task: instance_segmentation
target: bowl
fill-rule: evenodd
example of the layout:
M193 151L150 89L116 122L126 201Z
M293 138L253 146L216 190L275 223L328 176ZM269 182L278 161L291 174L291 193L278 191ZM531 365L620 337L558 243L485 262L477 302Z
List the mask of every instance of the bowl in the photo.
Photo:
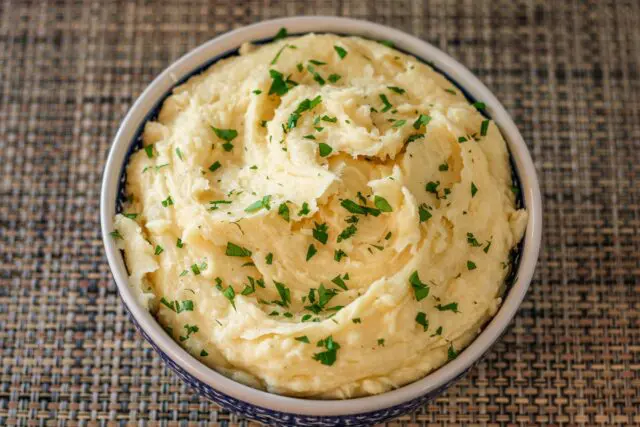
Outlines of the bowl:
M173 63L150 84L127 113L115 137L105 166L101 194L101 217L102 235L109 264L123 302L138 330L176 374L203 396L235 413L266 424L323 426L354 425L367 425L384 421L416 409L442 392L467 372L495 343L510 323L525 295L535 268L541 241L541 196L534 166L526 145L515 124L499 101L468 69L443 52L426 42L396 29L365 21L345 18L319 16L286 18L267 21L241 28L222 35L202 45ZM500 128L507 143L516 177L521 189L521 203L527 208L529 215L525 236L519 247L519 255L511 282L499 311L470 345L453 360L423 378L394 390L377 395L346 400L319 400L295 398L268 393L236 382L201 363L169 337L147 309L138 303L128 283L128 274L121 254L109 234L113 229L113 218L118 209L124 177L124 169L129 156L140 144L139 139L145 122L153 117L172 89L193 75L202 71L221 58L233 55L244 41L269 41L283 26L291 34L315 32L354 35L376 40L392 41L396 48L432 64L462 90L471 101L480 100L486 104L486 112Z

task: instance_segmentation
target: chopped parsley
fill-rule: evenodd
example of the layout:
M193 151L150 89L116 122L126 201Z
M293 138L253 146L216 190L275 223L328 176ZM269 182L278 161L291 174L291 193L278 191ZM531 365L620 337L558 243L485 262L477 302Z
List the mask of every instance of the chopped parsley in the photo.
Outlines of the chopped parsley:
M208 352L207 352L203 349L202 351L201 349L200 355L201 357L205 357L208 356Z
M445 305L439 304L434 307L440 311L451 311L455 313L459 313L458 308L458 304L455 302L453 302Z
M379 40L378 43L388 47L391 48L393 48L395 45L392 41L388 40Z
M337 350L341 347L338 343L333 340L332 335L322 340L320 340L317 344L318 347L323 347L327 350L325 351L313 354L313 359L318 361L324 365L330 366L334 364L337 358Z
M375 194L374 200L374 204L380 211L385 212L392 212L393 210L391 206L386 199L380 196L376 195Z
M272 265L273 261L273 253L268 253L265 258L265 261L267 265Z
M288 307L291 302L290 289L284 284L280 282L274 281L274 283L276 287L281 300L276 302L277 304L282 306L284 307Z
M467 241L469 245L473 247L478 247L482 245L480 244L472 233L468 232L467 235Z
M335 45L334 45L334 49L337 53L341 59L345 59L343 58L349 53L343 48L339 46Z
M153 146L152 144L150 145L146 145L148 146L144 147L144 151L145 151L148 158L152 158L153 156Z
M310 134L308 135L303 136L304 140L305 139L315 140L317 138L313 135Z
M389 101L385 94L379 94L379 97L382 101L384 105L384 108L380 111L385 112L391 109L393 106Z
M221 163L219 161L215 161L211 166L208 167L209 171L214 172L221 167Z
M287 129L290 130L297 126L297 122L303 112L312 110L314 108L322 102L322 99L320 95L311 100L307 98L303 100L289 117L287 123Z
M176 147L175 151L177 155L180 160L184 161L183 154L179 147Z
M332 83L335 83L340 80L342 76L337 74L331 74L328 76L328 80Z
M170 195L166 199L161 202L161 203L163 207L167 207L173 205L174 203Z
M112 238L117 239L124 239L120 232L117 229L109 233Z
M217 136L227 142L230 142L237 137L238 133L236 130L232 129L220 129L213 126L211 126L216 135Z
M409 281L414 291L415 296L417 301L420 301L428 296L430 288L427 284L421 282L417 271L414 271L409 278Z
M429 322L426 316L426 313L422 312L418 312L415 319L416 322L423 327L423 331L425 332L427 331L429 326Z
M441 326L439 326L434 334L431 335L431 337L437 336L441 336L443 331L443 327Z
M448 163L445 162L445 163L439 165L439 171L448 171L449 168Z
M228 286L224 291L222 291L223 296L230 302L234 309L235 310L236 310L235 301L235 292L232 286Z
M285 221L289 222L290 218L290 212L286 202L284 202L279 205L278 210L278 215L282 217Z
M135 220L137 218L138 214L134 213L124 213L126 214L122 214L126 217L130 219Z
M180 301L176 300L172 301L167 301L163 296L160 301L160 302L171 310L177 313L180 313L184 311L193 311L194 307L194 304L192 300L186 300Z
M401 127L406 124L406 120L396 120L392 126L392 128L397 128Z
M334 259L336 262L340 262L342 258L347 256L347 254L341 249L339 249L334 251Z
M425 189L428 192L436 195L436 198L438 195L438 187L440 184L440 182L438 181L431 181L426 184Z
M475 102L472 104L476 109L481 110L486 109L486 104L482 102Z
M158 245L156 245L154 254L156 255L160 255L164 250L162 246Z
M448 361L450 361L454 359L458 356L458 353L454 348L452 343L450 343L450 345L448 349Z
M280 96L286 94L289 90L284 78L283 74L275 70L271 69L269 72L272 79L272 83L268 93L269 95L276 94Z
M356 214L366 215L370 214L377 217L381 213L380 209L368 207L363 205L359 205L351 200L349 199L343 199L341 202L341 206L351 213ZM367 202L365 198L363 203Z
M262 198L262 199L258 200L250 205L244 209L245 212L252 213L264 208L264 209L269 210L271 209L270 205L271 195L267 195Z
M185 324L183 327L184 327L186 331L186 335L184 336L179 336L179 340L182 342L187 340L192 334L198 332L199 330L198 326L194 325Z
M328 232L327 234L328 227L326 223L320 224L314 221L315 227L312 232L315 239L324 244L326 244L328 239Z
M449 94L455 95L457 94L455 90L451 89L445 89L444 88L445 92L451 93Z
M308 66L307 64L307 69L313 76L315 81L319 83L320 86L323 86L325 83L325 81L320 74L316 72L314 67L310 64Z
M336 117L332 117L325 115L323 115L321 119L323 121L329 122L331 123L335 123L337 122L337 118Z
M385 339L380 338L380 339L377 340L378 347L379 346L383 346L384 348L385 344Z
M400 94L404 94L406 92L403 88L392 86L388 86L386 87L396 93Z
M488 131L489 123L490 121L487 119L482 121L481 128L480 132L481 136L486 136Z
M203 263L199 265L194 263L194 264L191 265L191 269L194 274L195 275L200 275L202 270L206 270L207 266L206 262L203 262Z
M420 114L419 116L413 124L413 128L417 130L420 129L421 126L425 126L430 122L431 118L430 116L424 114Z
M468 260L467 263L467 267L469 271L473 270L477 268L476 264L472 261Z
M410 143L422 138L426 135L422 134L412 134L407 138L406 143Z
M297 341L299 341L308 344L310 343L309 338L305 335L303 336L293 338Z
M428 209L427 205L424 203L419 206L419 216L420 222L424 222L431 218L433 216L432 215Z
M338 275L336 277L331 280L331 281L339 287L346 291L348 288L343 278Z
M351 224L340 233L337 239L338 243L351 237L356 233L357 229L355 225Z
M282 27L275 36L273 40L274 41L276 41L284 38L288 36L288 32L287 32L286 28Z
M484 253L488 253L492 243L492 241L488 241L486 246L483 249Z
M385 237L385 240L389 240L392 236L392 232L388 232Z
M210 207L208 209L209 211L213 211L218 210L220 206L219 205L227 204L231 204L232 203L231 201L223 200L214 200L209 202Z
M478 189L474 183L472 181L471 186L471 196L474 197L478 191Z
M252 93L256 95L260 95L262 92L261 90L257 89L255 90L253 90Z
M270 64L273 65L275 65L283 51L288 47L290 47L290 45L286 44L280 48L273 59L272 60Z
M312 244L310 244L307 251L306 257L306 261L309 261L317 252L317 251L316 247Z
M176 245L179 248L183 248L184 246L184 245L183 241L179 238L177 238Z
M303 204L299 212L298 211L298 216L304 216L309 214L310 212L309 206L307 202L303 202Z
M252 253L250 250L240 246L233 244L235 243L228 242L225 253L227 256L242 257L248 257L252 255Z
M361 324L361 319L359 318L353 318L352 321L355 324Z
M321 157L325 157L329 155L333 151L332 147L325 143L320 143L319 146L319 153Z
M469 140L466 137L462 136L458 138L458 142L461 143L467 142Z

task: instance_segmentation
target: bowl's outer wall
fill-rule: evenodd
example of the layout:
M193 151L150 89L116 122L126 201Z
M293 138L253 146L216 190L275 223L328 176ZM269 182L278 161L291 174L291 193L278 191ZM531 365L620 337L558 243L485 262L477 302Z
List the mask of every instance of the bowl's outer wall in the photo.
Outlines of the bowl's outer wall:
M116 143L112 148L105 172L101 204L101 212L103 235L110 265L114 274L122 300L136 327L162 358L182 379L196 389L198 393L214 401L229 410L267 424L284 425L311 425L322 426L345 425L366 425L390 419L415 409L442 392L466 373L489 350L491 346L504 331L517 306L502 319L503 324L494 337L484 344L470 362L455 371L449 367L450 374L434 384L425 384L420 393L413 392L413 397L401 399L396 398L394 402L385 402L380 398L373 407L371 404L374 399L414 387L419 382L424 382L425 378L395 391L372 397L350 400L353 403L369 401L369 407L351 408L348 413L333 414L326 406L317 414L312 405L320 406L327 402L322 402L309 405L310 402L319 402L273 395L271 399L280 401L279 409L267 409L269 399L262 399L266 404L249 403L242 399L251 392L240 390L240 399L224 393L198 377L201 370L195 373L193 369L186 369L180 364L200 363L175 343L160 327L144 308L136 307L127 287L126 280L118 280L119 274L115 267L118 263L113 244L109 238L108 231L110 230L111 218L116 208L113 204L120 190L114 190L113 182L109 181L109 172L113 172L110 167L117 168L119 180L114 187L121 187L124 177L123 170L126 160L137 142L135 137L129 139L125 154L119 164L111 159L115 157ZM381 39L381 30L392 32L398 35L398 31L370 23L341 18L321 17L316 18L302 17L268 21L245 28L244 30L272 25L274 34L280 26L288 27L294 23L300 26L300 21L321 20L333 23L322 31L345 33L345 26L338 27L334 21L347 21L366 27L374 27L370 32L366 29L352 32L362 36ZM523 167L523 158L513 158L518 169L528 169L528 173L520 178L527 182L528 192L524 192L525 202L531 213L531 208L538 208L537 212L539 216L540 198L535 171L531 172L530 158L525 146L525 152L518 155L527 157ZM534 240L525 243L533 244L534 259L528 261L533 263L520 286L515 304L519 305L528 285L537 258L540 236L540 219L535 217L536 221L530 221L529 228L535 225L535 230L528 230L529 239ZM208 67L214 62L209 55L208 60L191 64L189 71L184 73L178 81L174 79L173 86ZM166 90L163 97L156 99L152 107L146 111L142 118L137 114L137 132L128 134L138 136L144 123L160 105L170 90ZM115 139L119 141L124 128L132 118L132 114L147 91L144 92L136 102L125 119ZM174 65L186 60L216 40L224 38L224 36L209 42L177 61ZM514 128L509 130L520 138L514 124L507 115L507 125ZM231 380L216 373L219 378L213 382L217 385ZM216 51L217 59L230 55L228 50ZM506 113L491 94L490 97L501 110L497 112ZM162 78L164 72L149 86L148 90ZM415 56L421 56L408 49L402 49ZM455 78L446 73L450 79L460 87ZM241 389L248 387L235 383L236 388ZM173 357L167 354L167 350L173 351ZM343 402L334 402L337 408ZM414 38L401 32L403 37ZM491 323L496 322L499 312ZM465 94L472 97L466 89ZM256 390L250 389L258 393L265 393ZM124 264L120 256L119 263ZM455 365L456 360L448 365ZM144 322L147 328L139 323ZM129 307L132 302L135 307ZM446 370L442 368L435 372ZM462 351L463 356L468 352ZM225 36L232 36L232 32ZM459 65L449 58L455 65ZM475 339L480 340L481 335ZM513 151L511 144L509 149Z

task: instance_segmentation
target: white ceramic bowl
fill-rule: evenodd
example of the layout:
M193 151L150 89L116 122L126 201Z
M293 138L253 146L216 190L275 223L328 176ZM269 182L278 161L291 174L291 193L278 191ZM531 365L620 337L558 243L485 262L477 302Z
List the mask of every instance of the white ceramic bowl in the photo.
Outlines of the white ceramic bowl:
M392 28L369 22L337 17L293 17L262 22L226 33L200 46L171 65L152 82L132 106L122 123L111 148L104 172L101 196L101 221L103 238L108 261L123 301L140 331L171 367L200 393L234 412L262 422L280 425L361 425L383 421L414 409L437 395L472 367L499 338L515 314L525 295L534 271L540 246L542 219L540 190L533 163L524 141L511 118L493 94L465 67L427 42ZM222 57L234 53L243 42L271 39L282 26L291 34L323 32L360 36L376 40L390 40L399 49L433 64L472 99L485 102L488 114L500 128L507 142L520 183L524 204L530 214L517 268L516 279L506 295L499 311L478 336L457 358L421 379L395 390L378 395L347 400L331 401L291 398L254 389L231 380L199 362L169 337L148 311L137 302L128 284L128 275L122 256L109 234L113 229L113 221L128 156L139 143L138 138L145 121L155 113L161 103L174 87Z

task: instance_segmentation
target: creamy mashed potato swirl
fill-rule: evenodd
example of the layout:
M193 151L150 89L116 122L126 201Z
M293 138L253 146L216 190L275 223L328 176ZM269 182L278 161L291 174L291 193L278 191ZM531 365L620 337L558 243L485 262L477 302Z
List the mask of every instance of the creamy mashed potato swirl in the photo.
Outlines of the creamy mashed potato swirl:
M142 149L132 155L126 170L126 192L129 197L122 214L116 215L114 236L124 253L132 288L175 340L207 365L243 383L279 394L324 398L345 398L380 393L418 379L460 353L499 308L510 251L522 237L527 213L515 207L507 148L498 128L469 103L454 85L426 64L382 44L358 38L329 35L307 35L260 46L244 45L237 56L223 60L176 88L163 105L156 120L145 125Z

